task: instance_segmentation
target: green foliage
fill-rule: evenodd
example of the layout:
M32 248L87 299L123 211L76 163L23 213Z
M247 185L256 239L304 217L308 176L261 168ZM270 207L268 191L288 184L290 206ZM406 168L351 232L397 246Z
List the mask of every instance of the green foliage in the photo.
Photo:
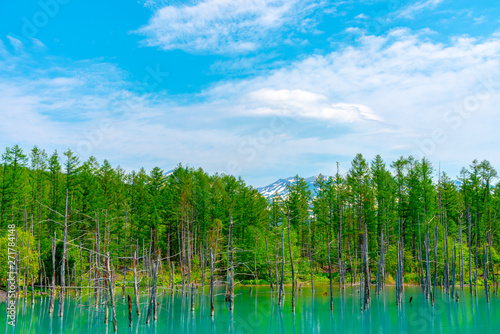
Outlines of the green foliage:
M56 244L55 261L55 269L52 265L52 254L51 250L47 250L46 252L42 254L42 259L43 263L47 276L51 277L54 269L55 271L56 284L60 284L61 278L61 271L63 255L63 242L59 242ZM66 272L66 281L68 278L68 273L72 271L77 264L78 273L80 268L79 265L79 253L76 249L72 249L67 251L67 255Z
M382 248L385 252L386 273L394 277L396 270L396 241L401 233L406 282L418 282L419 251L423 256L425 235L429 227L431 271L434 272L434 230L438 226L438 275L443 276L445 252L445 227L448 235L448 255L451 273L454 241L460 254L459 240L461 234L464 277L468 279L470 244L473 270L483 271L483 244L488 251L491 237L491 263L498 269L500 244L500 184L494 186L496 171L488 161L474 161L460 172L459 187L447 173L435 174L435 169L428 160L402 157L387 165L379 155L370 161L360 154L356 155L344 176L337 165L335 176L319 176L316 181L317 192L312 194L303 178L295 176L285 195L266 199L240 178L223 174L209 175L202 170L180 165L168 173L157 167L148 171L142 169L128 173L105 159L101 164L93 156L82 162L69 148L61 154L56 151L50 154L35 146L27 155L18 145L5 149L0 167L0 229L4 234L7 224L22 225L33 216L34 230L30 240L30 270L37 278L39 273L37 248L40 241L43 276L50 276L54 268L58 282L61 270L63 223L68 221L68 274L88 275L90 250L100 248L101 253L109 252L117 268L125 266L125 259L137 249L140 257L151 251L175 263L175 282L186 281L189 268L191 281L200 282L202 270L208 275L210 249L215 253L214 257L217 280L224 281L227 275L228 261L229 221L233 221L234 266L236 279L244 283L270 282L271 276L275 285L276 271L281 275L281 262L285 261L285 282L290 282L292 266L298 280L308 282L312 273L316 282L328 282L328 250L330 254L334 281L339 279L339 257L342 256L347 278L361 271L361 252L367 239L372 280L376 276ZM57 234L56 267L52 268L51 238ZM6 257L0 256L0 279L5 283ZM27 238L18 228L18 249ZM80 241L84 249L82 267L78 246ZM1 249L5 250L6 236L2 234ZM169 278L170 268L164 267L164 275ZM22 250L24 260L29 250ZM69 211L65 218L66 203ZM478 255L476 264L476 242Z
M4 253L0 258L0 285L7 286L8 268L8 261L13 259L9 259L9 249L12 249L18 253L18 267L27 269L28 263L28 257L29 259L29 268L30 276L33 275L36 282L40 271L38 259L37 244L35 238L32 236L28 236L28 232L24 233L20 227L16 228L17 234L17 241L13 241L10 234L0 237L0 248ZM26 284L25 279L24 275L21 275L20 280L21 284ZM29 282L31 278L27 277L26 281ZM29 238L29 244L27 243Z

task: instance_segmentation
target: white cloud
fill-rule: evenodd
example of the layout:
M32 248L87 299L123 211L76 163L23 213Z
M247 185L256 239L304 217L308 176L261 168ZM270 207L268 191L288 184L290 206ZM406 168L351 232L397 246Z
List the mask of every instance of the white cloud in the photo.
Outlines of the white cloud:
M398 12L396 16L400 18L412 18L417 14L425 10L434 9L439 5L445 0L421 0L407 6L402 9Z
M273 34L279 34L281 29L292 26L309 13L316 6L312 0L202 0L194 4L180 5L168 5L157 9L147 25L135 31L148 37L145 42L147 46L156 46L166 50L179 49L191 52L230 53L243 53L258 49Z
M6 58L9 54L5 48L5 46L2 40L0 40L0 55ZM0 63L1 65L1 61Z
M338 115L339 118L347 122L356 122L365 120L378 121L382 121L382 118L376 114L374 110L366 106L358 104L340 103L333 103L331 107L324 110L326 114L326 119L334 118Z
M318 172L327 173L336 160L347 165L356 153L362 152L368 159L379 153L387 160L410 154L421 154L422 145L433 145L428 158L442 162L442 167L467 165L473 158L488 159L496 166L500 166L497 127L500 122L497 106L500 102L500 39L496 34L482 40L458 37L445 44L431 41L425 33L399 29L382 36L361 36L356 46L349 46L325 55L314 55L252 78L220 82L197 95L195 100L201 102L176 104L177 96L160 96L153 93L135 93L119 69L111 64L95 62L68 65L56 60L52 68L40 68L35 72L17 73L16 66L24 61L14 59L0 60L0 68L12 71L0 77L0 133L5 146L17 143L63 149L70 147L78 152L81 142L98 141L92 148L91 153L127 168L160 166L168 169L180 162L205 168L210 172L227 171L228 162L235 161L241 169L241 174L252 182L258 174L285 176L294 174L311 175ZM445 139L436 141L433 137L436 130L444 131ZM112 128L108 129L100 123L104 120L111 120Z
M326 96L303 90L298 89L292 90L283 89L279 90L271 89L261 89L249 93L242 101L249 115L260 116L271 116L278 115L332 122L335 123L351 123L370 120L381 121L381 119L371 108L362 105L345 103L332 103Z
M485 15L483 15L479 17L476 17L473 19L475 24L481 24L487 21L487 19Z
M46 47L46 45L42 42L39 40L35 38L32 38L30 39L34 45L42 49L45 49Z
M23 43L18 39L15 38L11 36L7 36L7 38L12 46L18 51L22 50L24 47Z
M301 159L296 157L311 154L314 150L310 145L312 137L324 155L333 154L342 147L337 153L352 156L357 152L369 153L375 152L391 159L403 154L426 155L430 158L444 162L467 165L476 156L478 147L490 147L492 152L497 152L493 144L498 138L492 124L500 124L500 115L496 111L495 105L500 102L500 39L494 36L480 40L470 38L458 37L445 44L433 42L426 37L427 31L414 33L405 29L397 29L384 36L361 36L357 47L351 46L323 56L316 55L249 80L240 80L221 83L204 92L206 96L218 101L230 101L232 114L239 113L241 117L281 115L301 120L317 120L316 126L308 134L309 138L294 138L293 133L297 128L290 128L287 141L293 141L293 146L280 142L280 155L287 154L285 160L300 163ZM346 124L351 129L346 133L330 133L332 140L324 129L333 124ZM486 158L500 166L498 155L490 153ZM444 140L433 138L435 131L444 131ZM467 103L472 104L472 112L467 111ZM485 92L485 83L492 89ZM299 145L302 140L309 144Z
M59 58L33 60L28 54L14 55L3 49L0 43L0 51L4 50L5 57L0 59L0 69L4 69L0 78L0 140L4 147L19 144L28 151L34 144L51 151L57 148L59 152L70 148L84 159L93 154L101 161L106 158L115 165L119 164L128 170L137 169L143 166L148 169L156 166L171 168L180 162L194 166L202 166L212 173L226 169L223 162L228 160L227 152L234 151L240 136L233 131L207 125L214 117L205 122L201 120L206 110L197 111L198 106L191 106L188 111L153 93L124 81L122 73L115 65L96 61L72 62ZM24 64L30 64L30 69L24 68Z

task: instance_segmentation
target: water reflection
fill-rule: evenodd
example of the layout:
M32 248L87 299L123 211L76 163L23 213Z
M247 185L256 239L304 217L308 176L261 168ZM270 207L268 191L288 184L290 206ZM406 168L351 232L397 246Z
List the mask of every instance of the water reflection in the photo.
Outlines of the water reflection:
M466 333L475 332L479 334L496 333L500 327L500 299L493 295L488 304L483 293L472 297L468 291L459 291L459 302L451 298L442 291L437 291L434 308L418 288L406 287L400 306L395 304L396 297L395 290L389 286L378 295L374 290L370 304L365 311L360 309L358 288L347 288L343 291L334 291L334 308L330 311L330 297L319 292L320 288L316 287L317 293L313 298L310 289L302 287L297 296L295 314L291 310L291 301L289 295L281 306L277 304L276 297L272 296L268 287L253 287L251 293L249 287L240 287L236 291L234 310L230 310L224 299L223 287L215 293L215 317L210 317L210 301L207 289L204 295L201 290L194 294L195 310L191 312L190 303L190 292L187 297L185 291L162 290L158 298L158 319L146 325L145 320L147 313L147 298L141 300L142 315L138 317L133 306L133 325L129 327L127 298L118 297L116 302L119 333L144 334L169 332L176 333L328 333L336 332L341 333ZM111 321L104 323L104 309L89 306L96 299L85 297L79 301L68 297L62 305L56 299L53 313L49 314L49 298L37 298L33 306L30 300L20 299L18 304L16 332L6 321L6 301L0 302L0 320L5 322L5 333L114 333ZM64 307L64 318L59 318L59 307ZM414 299L409 303L411 295Z

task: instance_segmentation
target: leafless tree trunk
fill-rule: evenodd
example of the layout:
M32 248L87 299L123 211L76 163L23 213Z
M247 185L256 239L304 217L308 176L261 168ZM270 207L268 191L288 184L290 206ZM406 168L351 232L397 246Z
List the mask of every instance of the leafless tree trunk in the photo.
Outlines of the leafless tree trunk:
M68 219L68 190L66 190L66 195L64 223L64 229L63 250L63 254L61 272L61 296L60 301L59 316L62 317L63 315L65 295L65 269L67 253L67 241Z
M109 297L111 305L112 310L113 328L116 333L117 330L117 325L116 312L114 296L114 283L112 267L112 261L110 257L109 253L107 253L107 257L106 266L108 284L109 292Z
M137 247L134 253L133 267L134 283L134 291L136 307L136 311L138 316L140 316L141 312L139 300L139 294L137 282Z
M287 218L288 224L288 239L289 253L291 265L292 283L292 312L295 312L295 279L294 264L292 250L291 246L290 227L290 222L289 211L288 214L288 220Z

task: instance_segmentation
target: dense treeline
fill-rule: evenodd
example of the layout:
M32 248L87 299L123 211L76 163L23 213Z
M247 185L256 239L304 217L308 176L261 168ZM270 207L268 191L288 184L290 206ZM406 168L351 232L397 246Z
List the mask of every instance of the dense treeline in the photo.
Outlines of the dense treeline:
M286 282L328 280L330 270L341 285L356 283L362 273L369 282L397 282L396 272L403 272L401 279L424 285L429 276L436 283L436 277L466 285L475 277L482 282L483 275L496 284L498 271L500 188L494 184L497 173L488 161L474 161L453 181L447 174L436 169L428 160L402 157L388 166L378 155L370 163L360 153L355 157L346 175L318 176L316 193L311 193L305 180L297 176L285 196L266 199L242 180L230 175L208 175L203 170L179 166L167 176L161 168L128 173L106 161L100 163L92 157L82 162L70 149L60 155L57 151L50 155L35 146L28 154L17 145L5 150L0 168L0 221L2 250L7 248L7 226L13 224L17 227L16 246L20 256L20 280L27 283L32 272L37 283L48 284L52 271L52 240L55 234L57 242L56 265L59 269L63 258L64 223L67 218L67 267L69 279L77 282L89 272L89 257L81 256L80 249L92 250L102 243L125 273L135 252L160 255L166 261L162 271L174 274L175 284L205 284L205 277L210 274L210 253L214 254L216 276L223 282L228 275L230 246L234 251L234 274L237 281L269 282L277 287L282 271ZM2 285L6 285L7 259L2 255L0 277ZM58 268L56 280L61 281Z

